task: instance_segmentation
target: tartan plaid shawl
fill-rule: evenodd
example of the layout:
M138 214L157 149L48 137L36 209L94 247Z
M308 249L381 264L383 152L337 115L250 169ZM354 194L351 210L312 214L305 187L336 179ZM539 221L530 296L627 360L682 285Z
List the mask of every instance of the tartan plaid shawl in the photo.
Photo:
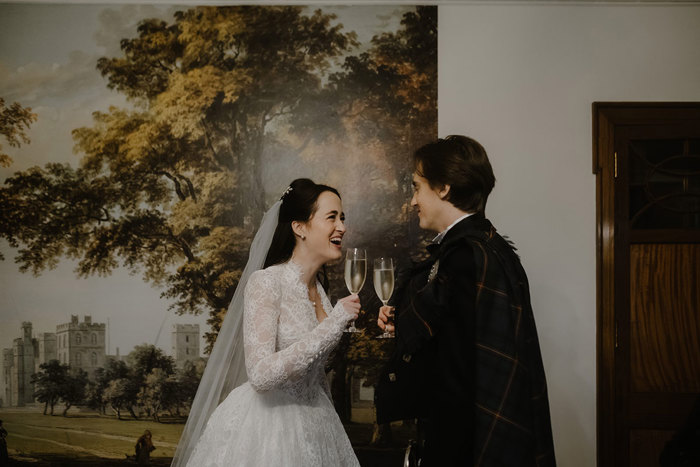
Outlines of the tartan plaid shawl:
M434 465L514 466L553 467L555 463L546 381L529 294L527 277L513 248L482 214L474 214L453 227L440 244L429 246L430 259L416 266L396 294L396 349L378 384L376 398L378 422L411 418L428 418L437 434L432 438L442 442ZM426 433L426 452L429 437Z

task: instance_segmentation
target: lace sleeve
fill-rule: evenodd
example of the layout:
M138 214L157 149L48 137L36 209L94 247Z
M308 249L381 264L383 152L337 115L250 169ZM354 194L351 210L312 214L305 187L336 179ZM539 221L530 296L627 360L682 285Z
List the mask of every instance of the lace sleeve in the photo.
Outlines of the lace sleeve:
M266 391L279 386L287 381L293 381L304 375L309 366L337 343L351 315L338 303L329 316L301 339L283 350L275 353L278 321L280 311L279 294L279 286L273 275L265 269L252 274L245 290L244 321L244 339L246 368L249 380L254 389L258 391Z

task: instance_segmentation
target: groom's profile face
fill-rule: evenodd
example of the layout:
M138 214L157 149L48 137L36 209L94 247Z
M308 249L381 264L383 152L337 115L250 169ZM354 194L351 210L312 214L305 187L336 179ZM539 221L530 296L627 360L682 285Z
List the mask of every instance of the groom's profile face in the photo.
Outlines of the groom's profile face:
M418 169L413 175L413 196L411 200L411 206L417 211L419 218L419 224L422 229L438 232L442 230L439 220L439 214L443 205L446 201L441 198L437 189L433 189L426 178L420 175Z

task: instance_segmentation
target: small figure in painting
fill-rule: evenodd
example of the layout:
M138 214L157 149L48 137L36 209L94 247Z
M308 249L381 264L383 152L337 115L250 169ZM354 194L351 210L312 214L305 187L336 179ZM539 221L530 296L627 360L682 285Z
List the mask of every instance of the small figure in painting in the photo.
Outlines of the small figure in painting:
M2 424L2 420L0 420L0 466L3 467L9 464L9 458L6 439L8 435L7 431Z
M149 464L150 458L150 454L155 448L152 442L152 436L150 431L146 430L142 436L138 438L137 442L135 446L136 462L141 466L145 466Z

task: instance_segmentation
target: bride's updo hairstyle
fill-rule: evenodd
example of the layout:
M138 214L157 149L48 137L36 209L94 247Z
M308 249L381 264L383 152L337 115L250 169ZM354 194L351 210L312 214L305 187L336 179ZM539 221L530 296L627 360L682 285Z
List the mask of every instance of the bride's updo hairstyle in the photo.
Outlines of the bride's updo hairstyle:
M322 192L330 191L340 198L338 191L333 187L314 183L311 179L301 178L293 181L282 196L282 203L280 208L278 221L268 253L263 267L265 268L269 266L286 262L291 258L296 242L296 237L292 229L292 221L305 222L309 221L318 208L317 201Z

